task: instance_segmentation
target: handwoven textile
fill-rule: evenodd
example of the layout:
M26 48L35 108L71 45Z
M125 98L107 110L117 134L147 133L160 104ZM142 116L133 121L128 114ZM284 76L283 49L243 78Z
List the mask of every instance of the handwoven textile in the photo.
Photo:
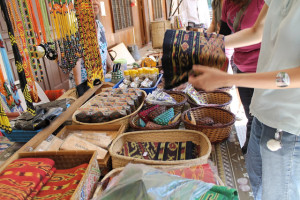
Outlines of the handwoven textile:
M21 158L23 159L18 159L14 161L6 167L4 171L0 175L0 199L3 200L10 199L8 200L16 199L20 200L25 199L30 199L29 195L39 189L40 183L47 175L50 172L54 165L54 161L50 159L46 158Z
M35 199L52 200L56 200L58 199L63 200L70 199L79 183L84 174L88 164L83 164L76 167L69 169L60 170L56 170L56 171L49 181L47 183L34 198Z
M178 176L182 176L180 177L191 179L204 181L204 182L216 184L216 182L214 178L214 175L211 169L209 164L204 164L202 165L194 166L181 169L179 169L168 171L169 174L177 175Z
M188 32L180 30L167 30L164 37L163 49L162 66L164 71L165 85L165 89L170 89L188 81L188 73L192 68L193 64L199 64L213 67L219 69L223 71L227 71L228 63L225 53L224 36L217 34L211 34L204 32Z
M198 146L193 143L194 142L189 141L187 142L165 142L159 143L161 142L128 142L124 143L124 145L120 153L121 155L128 156L135 158L151 160L159 160L163 161L180 160L185 160L192 159L196 158L196 157L198 150Z
M198 199L199 200L238 200L238 194L236 189L230 188L223 186L217 186L215 185L207 192Z

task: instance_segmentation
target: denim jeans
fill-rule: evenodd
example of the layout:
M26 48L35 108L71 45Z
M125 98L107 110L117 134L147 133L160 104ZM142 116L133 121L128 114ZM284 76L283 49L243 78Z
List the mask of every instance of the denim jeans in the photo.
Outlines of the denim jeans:
M248 147L248 151L246 157L246 165L255 199L270 200L300 200L300 137L283 131L281 142L282 148L277 151L270 151L266 145L269 140L274 138L274 136L276 129L269 127L263 124L255 118L253 120L250 139Z

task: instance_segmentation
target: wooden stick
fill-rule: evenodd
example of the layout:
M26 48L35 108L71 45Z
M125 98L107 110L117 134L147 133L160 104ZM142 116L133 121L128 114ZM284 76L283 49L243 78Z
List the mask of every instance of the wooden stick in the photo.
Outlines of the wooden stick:
M172 13L173 1L174 0L171 0L170 5L169 16L167 17L170 17Z
M183 1L184 0L181 0L177 7L173 13L172 16L174 16L177 11L179 8L179 7Z

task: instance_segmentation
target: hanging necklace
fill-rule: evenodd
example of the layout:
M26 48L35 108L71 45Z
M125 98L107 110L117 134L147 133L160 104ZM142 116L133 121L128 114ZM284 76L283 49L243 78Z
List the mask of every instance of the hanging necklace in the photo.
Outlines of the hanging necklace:
M78 21L79 30L81 39L80 41L83 49L83 57L87 73L88 85L89 87L93 87L94 81L98 80L102 82L104 81L103 69L102 68L102 63L99 49L95 24L94 11L90 0L77 0L75 3L76 14Z
M35 84L33 75L31 69L30 55L27 49L27 45L26 34L25 34L22 21L21 21L17 11L17 7L15 1L11 1L13 2L14 13L13 11L10 2L8 1L9 10L9 15L12 20L13 30L15 30L16 34L16 40L17 46L20 51L19 52L23 59L23 66L25 73L26 80L28 81L28 85L36 103L38 100L37 89ZM16 16L16 20L15 21L14 16Z
M22 112L23 110L22 106L21 108L21 103L19 95L17 91L17 86L16 88L15 82L11 68L7 54L7 53L4 47L3 43L3 39L1 33L0 35L0 50L2 57L5 69L7 76L11 91L12 91L14 101L19 112Z

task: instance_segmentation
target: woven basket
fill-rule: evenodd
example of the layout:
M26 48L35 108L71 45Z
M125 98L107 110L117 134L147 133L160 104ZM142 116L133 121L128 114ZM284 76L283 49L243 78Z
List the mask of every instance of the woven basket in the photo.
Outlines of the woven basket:
M181 119L179 118L176 122L172 124L159 127L156 128L156 127L151 128L138 126L138 121L139 117L136 113L136 115L130 117L129 123L130 127L134 129L135 130L139 131L152 130L170 129L178 129L180 125Z
M142 100L142 102L138 108L132 113L131 114L124 117L107 122L99 123L87 123L81 122L76 119L76 114L77 114L81 111L75 111L72 116L72 120L75 124L90 125L97 125L114 124L123 124L127 126L128 126L130 117L138 113L139 111L143 106L145 99L147 95L145 91L141 90L143 95ZM81 106L84 107L88 102ZM91 101L93 99L92 97Z
M193 101L189 96L188 100L188 104L189 103L191 107L204 107L202 106L209 107L214 107L221 108L229 110L230 108L230 104L232 100L232 96L229 93L221 91L215 91L211 92L199 92L199 94L200 98L204 99L207 104L201 105L199 105Z
M193 108L186 111L182 114L182 120L184 123L186 129L195 130L203 132L209 139L212 143L219 142L220 142L228 138L230 134L233 125L235 121L235 115L229 111L221 108L209 107L196 107L198 108ZM190 123L184 119L185 114L190 111L193 114L197 122L201 118L205 117L209 117L213 119L213 120L217 122L222 123L222 125L217 126L195 125L194 125Z
M211 152L211 145L207 137L202 133L197 131L185 130L165 130L161 131L157 130L151 131L142 131L125 133L119 136L114 140L109 149L109 152L112 157L112 162L113 168L123 167L129 163L129 162L134 163L139 163L151 165L163 165L161 166L178 165L193 166L202 164L206 164L209 156ZM131 157L118 154L121 150L123 146L126 141L135 142L182 142L191 141L196 144L199 145L201 150L198 158L187 160L167 161L147 160L136 158Z
M183 92L173 91L166 91L166 93L173 97L177 102L176 104L166 105L168 111L169 108L173 108L174 109L174 113L177 114L178 112L182 112L184 106L187 101L187 97L186 96ZM146 102L145 104L147 105L151 105L150 104Z

